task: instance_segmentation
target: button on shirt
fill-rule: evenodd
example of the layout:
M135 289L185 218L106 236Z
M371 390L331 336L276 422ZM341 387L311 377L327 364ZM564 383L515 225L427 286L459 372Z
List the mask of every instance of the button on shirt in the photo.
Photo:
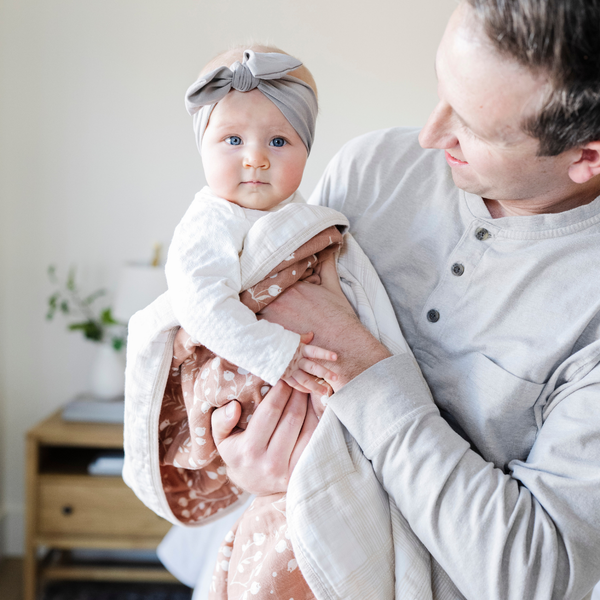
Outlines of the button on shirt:
M329 205L349 217L351 231L376 268L391 299L400 324L437 405L451 426L470 442L484 460L462 447L458 437L433 420L412 419L414 435L399 439L408 411L417 415L419 403L401 390L402 374L380 363L353 381L330 400L330 405L363 448L383 448L366 454L383 480L389 471L389 486L406 486L394 496L403 512L452 578L475 598L507 597L506 580L527 598L566 597L583 597L599 578L600 537L600 275L600 200L564 213L492 219L482 199L456 188L442 151L420 149L416 130L393 129L371 133L347 144L332 162L310 201ZM397 431L386 455L380 431Z
M453 275L458 276L462 276L464 272L464 267L461 263L456 263L452 265L451 271Z

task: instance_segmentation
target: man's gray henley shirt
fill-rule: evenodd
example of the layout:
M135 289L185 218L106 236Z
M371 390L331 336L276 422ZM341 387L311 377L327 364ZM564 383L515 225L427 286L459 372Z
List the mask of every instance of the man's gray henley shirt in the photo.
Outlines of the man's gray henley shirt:
M339 210L350 219L351 231L376 268L391 299L402 330L416 358L427 386L409 356L392 357L373 366L332 397L329 405L360 444L377 475L425 545L467 599L582 599L600 578L600 200L563 213L492 219L482 199L456 188L442 151L420 149L416 130L394 129L370 133L347 144L331 162L311 200Z

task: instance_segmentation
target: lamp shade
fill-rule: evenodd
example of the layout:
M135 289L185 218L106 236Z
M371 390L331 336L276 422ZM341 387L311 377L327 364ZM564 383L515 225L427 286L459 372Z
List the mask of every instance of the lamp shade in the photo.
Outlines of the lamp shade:
M119 321L128 322L132 315L146 306L167 290L167 285L163 267L152 265L148 263L139 263L129 262L122 267L114 306L113 315Z

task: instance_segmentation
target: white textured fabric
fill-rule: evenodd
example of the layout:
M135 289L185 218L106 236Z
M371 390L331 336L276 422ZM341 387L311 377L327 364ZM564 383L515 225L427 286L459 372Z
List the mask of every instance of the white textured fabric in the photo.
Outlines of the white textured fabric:
M280 378L293 358L300 342L300 336L276 324L258 320L253 311L239 301L239 293L248 287L243 279L252 273L244 274L240 262L246 239L254 226L251 237L270 235L266 232L271 227L285 238L305 213L314 212L314 208L307 205L298 193L269 211L261 211L244 208L217 196L206 186L197 195L175 231L165 268L174 316L196 344L201 344L216 354L241 367L274 386ZM344 218L336 212L321 208L319 214L328 220L329 225L344 224ZM261 226L255 227L260 218ZM278 286L272 286L276 293Z
M303 575L319 600L347 599L366 600L404 599L411 600L449 600L461 598L412 532L393 502L389 500L356 443L328 408L293 474L287 494L287 513L294 550ZM132 318L127 368L125 437L126 445L125 480L145 504L172 522L177 523L166 502L158 468L158 417L172 351L173 317L167 293ZM396 354L415 362L401 333L385 291L373 268L351 236L345 234L343 249L338 258L338 270L342 287L364 324ZM253 244L244 246L243 281L258 281L290 252L285 236L272 234L272 239L279 239L279 247L265 253L263 236L255 236ZM312 221L296 222L295 247L314 236L318 215ZM216 516L235 510L236 504ZM256 258L263 268L253 263Z
M600 200L562 213L492 219L481 198L461 191L454 184L443 151L421 149L416 130L394 129L371 133L349 143L331 162L313 199L343 212L350 220L352 234L373 263L389 295L402 330L420 366L420 372L406 356L395 356L366 371L330 399L330 406L357 441L416 534L469 600L582 600L600 577L600 256Z

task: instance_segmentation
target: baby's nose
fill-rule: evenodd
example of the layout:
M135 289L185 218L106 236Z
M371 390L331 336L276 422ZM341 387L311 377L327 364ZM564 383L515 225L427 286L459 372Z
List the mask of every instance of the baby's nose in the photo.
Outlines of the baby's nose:
M267 169L269 166L269 162L267 157L265 153L259 150L249 148L245 155L244 160L244 166L248 168L263 169Z

